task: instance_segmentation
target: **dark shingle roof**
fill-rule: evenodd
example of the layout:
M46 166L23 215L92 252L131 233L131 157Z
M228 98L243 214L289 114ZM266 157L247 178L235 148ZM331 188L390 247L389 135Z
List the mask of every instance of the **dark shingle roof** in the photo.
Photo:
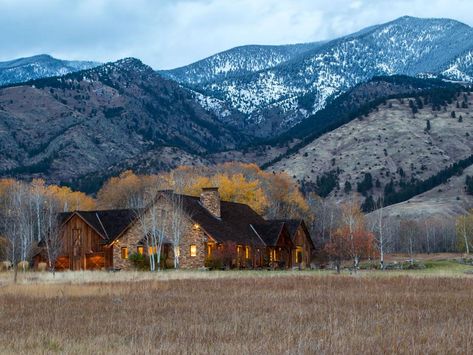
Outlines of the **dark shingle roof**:
M266 223L253 225L254 228L267 246L273 246L277 245L278 240L283 230L284 226L284 222L272 221L264 221Z
M221 218L217 218L202 205L199 197L184 195L177 195L170 191L162 191L161 195L166 197L179 196L182 200L182 206L187 215L218 243L231 242L248 245L269 246L276 245L279 237L286 227L292 238L302 220L277 220L267 221L247 205L233 202L221 201ZM59 216L64 224L75 212L101 235L106 243L110 243L118 237L136 220L138 215L136 210L128 209L115 210L79 211L63 213Z
M272 220L269 222L274 222L285 223L291 236L291 238L294 236L297 230L297 229L302 222L300 219L289 219L281 220L283 219L279 219L277 220Z
M249 224L260 224L265 223L264 219L247 205L225 201L221 201L221 218L214 217L200 202L200 198L196 197L184 195L179 195L182 199L183 207L185 211L193 221L201 226L205 232L206 232L219 243L230 241L240 244L244 244L263 245L262 240L254 233Z
M269 222L281 222L285 223L286 227L287 227L291 237L291 241L295 242L295 235L297 230L301 225L305 232L308 237L309 242L311 243L314 248L315 248L314 242L313 242L304 220L300 219L288 219L284 220L273 220Z
M63 213L60 216L63 222L67 221L73 214L77 214L87 222L97 233L101 235L105 242L109 243L116 239L119 235L123 233L137 217L136 211L131 209L119 209L117 210L108 210L86 211L79 211Z

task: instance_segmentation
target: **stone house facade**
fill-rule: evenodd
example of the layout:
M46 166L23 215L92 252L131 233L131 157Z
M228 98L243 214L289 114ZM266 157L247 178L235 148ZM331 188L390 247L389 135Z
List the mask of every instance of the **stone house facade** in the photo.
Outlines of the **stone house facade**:
M83 236L86 231L94 239L96 263L76 262L74 270L92 269L96 268L125 270L135 268L130 256L141 253L145 259L161 245L161 253L166 265L173 265L175 252L178 256L179 267L183 269L198 269L206 266L251 268L268 266L286 268L310 264L310 259L314 250L314 246L303 221L267 221L247 205L221 200L217 187L203 188L200 197L177 194L170 191L160 191L151 205L141 210L78 211L62 215L63 230L74 230L74 243L80 247L84 240ZM152 239L151 226L158 231L162 243L156 243L156 238ZM67 245L71 245L72 233L64 233ZM81 220L83 227L72 227L71 221ZM92 255L86 250L83 255ZM96 259L103 256L103 260Z

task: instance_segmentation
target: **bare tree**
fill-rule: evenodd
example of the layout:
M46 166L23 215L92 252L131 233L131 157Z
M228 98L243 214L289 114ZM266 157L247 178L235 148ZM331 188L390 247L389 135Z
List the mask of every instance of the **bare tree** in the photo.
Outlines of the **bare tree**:
M25 271L25 263L30 262L35 246L35 234L33 211L30 194L26 185L22 183L13 183L5 193L4 202L5 213L3 229L6 241L6 251L7 257L12 264L14 269L14 280L16 283L19 262L23 261L23 271Z
M378 250L380 254L380 269L384 270L385 265L385 261L384 257L387 249L391 243L391 234L389 229L392 225L390 222L390 216L385 214L383 198L376 203L376 210L368 216L368 222L369 228L373 233L375 237L375 242Z
M471 254L470 253L470 249L472 244L473 236L473 212L463 216L458 217L456 224L457 233L459 237L460 243L460 248L464 249L467 255Z
M171 198L171 208L169 217L171 226L171 242L173 247L174 263L174 268L177 269L179 268L180 245L182 236L184 233L187 226L187 217L184 212L183 199L181 195L172 193Z
M42 224L44 223L43 219L44 209L45 197L44 180L34 179L31 184L31 193L30 195L32 206L33 207L36 221L36 238L39 243L44 235L42 228Z
M409 256L410 263L413 264L414 262L414 244L419 238L420 233L419 226L417 222L413 220L403 220L400 224L400 236L402 241L402 245L407 249Z
M51 272L55 275L56 263L62 251L63 246L63 242L62 235L60 228L60 222L58 216L58 212L60 208L60 204L57 200L50 196L47 201L47 205L44 211L44 220L46 221L45 225L43 229L44 232L42 237L45 245L48 261L48 265Z

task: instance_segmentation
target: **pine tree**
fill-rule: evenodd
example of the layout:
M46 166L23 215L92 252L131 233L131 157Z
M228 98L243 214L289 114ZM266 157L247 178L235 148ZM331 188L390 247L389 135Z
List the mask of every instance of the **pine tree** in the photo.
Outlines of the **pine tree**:
M352 187L351 183L347 180L348 181L345 181L344 191L347 195L350 191L351 193Z

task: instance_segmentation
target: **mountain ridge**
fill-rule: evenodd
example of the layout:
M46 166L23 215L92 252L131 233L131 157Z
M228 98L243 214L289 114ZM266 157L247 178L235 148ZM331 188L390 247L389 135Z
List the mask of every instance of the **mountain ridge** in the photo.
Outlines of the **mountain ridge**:
M264 130L265 137L277 134L297 124L324 107L328 99L339 95L355 85L380 75L427 75L449 79L463 78L468 80L472 77L468 63L473 62L473 28L456 20L444 19L423 19L406 16L386 23L368 27L355 33L322 43L314 48L302 52L275 66L228 77L219 77L210 82L189 86L194 90L205 96L223 102L227 107L241 112L244 116L245 124L249 130ZM200 65L208 59L199 60ZM186 82L180 81L186 87Z
M25 82L31 80L63 75L73 72L91 68L98 66L101 63L90 61L73 61L57 59L47 54L40 54L29 57L24 57L6 61L0 62L0 86L17 83Z

